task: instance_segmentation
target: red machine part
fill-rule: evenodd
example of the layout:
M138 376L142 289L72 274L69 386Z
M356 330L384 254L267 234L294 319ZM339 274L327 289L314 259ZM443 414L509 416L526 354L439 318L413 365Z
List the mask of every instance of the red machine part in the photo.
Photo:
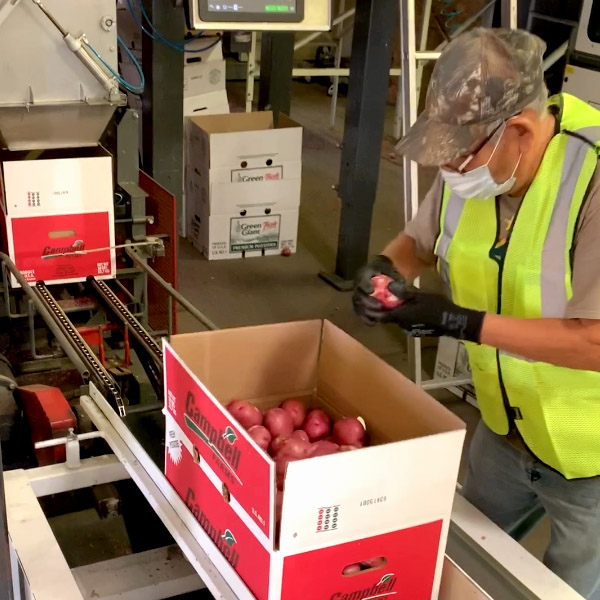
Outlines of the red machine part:
M32 443L67 436L70 428L75 429L77 424L75 416L68 402L59 388L36 384L17 388L23 406L24 412L29 424ZM36 450L35 453L39 467L66 461L65 445L60 445L54 447Z

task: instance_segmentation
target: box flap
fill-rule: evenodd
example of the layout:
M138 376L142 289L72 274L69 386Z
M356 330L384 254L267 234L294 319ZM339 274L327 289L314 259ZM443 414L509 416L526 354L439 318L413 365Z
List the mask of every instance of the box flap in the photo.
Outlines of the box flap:
M172 336L171 345L184 362L220 402L227 403L233 398L250 399L278 396L283 397L316 389L316 375L322 322L317 320L281 324L267 325Z
M240 113L234 113L226 115L217 115L190 117L191 123L195 126L211 135L236 132L243 132L273 129L273 115L271 111L266 111L262 112Z
M465 429L465 424L457 417L432 397L353 338L329 322L325 322L322 348L319 364L319 395L330 400L339 408L354 416L361 416L366 420L368 432L376 442L396 441L450 431Z

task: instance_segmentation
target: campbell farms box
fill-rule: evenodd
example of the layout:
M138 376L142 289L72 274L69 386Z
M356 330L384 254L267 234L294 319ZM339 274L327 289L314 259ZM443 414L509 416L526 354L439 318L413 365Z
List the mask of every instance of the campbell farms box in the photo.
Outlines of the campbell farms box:
M5 233L5 248L26 280L32 283L43 279L46 283L65 283L83 281L90 275L103 279L116 277L112 156L101 147L70 150L57 150L34 152L0 152L0 197ZM11 276L11 284L17 288L18 282Z
M463 422L355 340L327 321L308 321L173 336L164 347L167 428L166 476L181 498L258 600L316 600L393 597L398 600L429 600L437 598L443 557L465 430ZM371 444L360 450L290 462L285 475L281 522L277 524L275 465L223 407L234 398L246 399L265 409L291 396L304 398L308 406L323 408L331 417L362 416ZM350 575L342 574L347 566L377 558L378 566Z
M235 258L278 254L285 250L292 253L296 250L301 183L302 128L284 114L279 116L278 127L274 126L272 112L259 112L195 117L186 119L185 211L187 235L195 246L209 259Z

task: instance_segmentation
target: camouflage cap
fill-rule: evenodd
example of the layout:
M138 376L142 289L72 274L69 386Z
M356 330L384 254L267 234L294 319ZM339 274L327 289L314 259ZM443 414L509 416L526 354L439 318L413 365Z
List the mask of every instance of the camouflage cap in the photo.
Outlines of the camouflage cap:
M466 154L489 134L499 123L517 114L538 97L544 86L542 58L546 44L538 37L524 30L475 28L459 36L445 47L434 68L427 92L425 108L412 127L396 146L396 150L421 164L439 166Z

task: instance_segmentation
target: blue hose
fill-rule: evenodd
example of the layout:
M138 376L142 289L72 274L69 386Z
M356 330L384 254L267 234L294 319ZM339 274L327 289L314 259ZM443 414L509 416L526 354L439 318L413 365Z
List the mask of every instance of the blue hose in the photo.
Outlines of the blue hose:
M110 66L91 44L87 43L87 46L94 55L113 76L118 82L122 88L134 94L142 94L145 87L145 79L142 68L138 61L120 37L118 37L118 43L126 52L136 68L140 79L140 84L135 86L124 79Z
M449 33L453 33L460 25L460 23L453 23L456 19L458 17L462 14L462 10L456 10L455 4L456 0L438 0L443 5L440 11L440 15L447 18L444 23L444 27L448 30Z
M136 6L140 11L143 19L150 28L150 31L144 27L144 24L138 15L131 0L126 0L127 7L134 20L140 29L153 40L164 44L172 49L181 53L187 52L198 53L205 52L215 46L221 41L220 37L204 48L197 50L186 50L184 45L188 42L203 36L202 32L187 40L180 42L174 42L165 38L154 26L148 14L143 5L142 0L136 0Z

